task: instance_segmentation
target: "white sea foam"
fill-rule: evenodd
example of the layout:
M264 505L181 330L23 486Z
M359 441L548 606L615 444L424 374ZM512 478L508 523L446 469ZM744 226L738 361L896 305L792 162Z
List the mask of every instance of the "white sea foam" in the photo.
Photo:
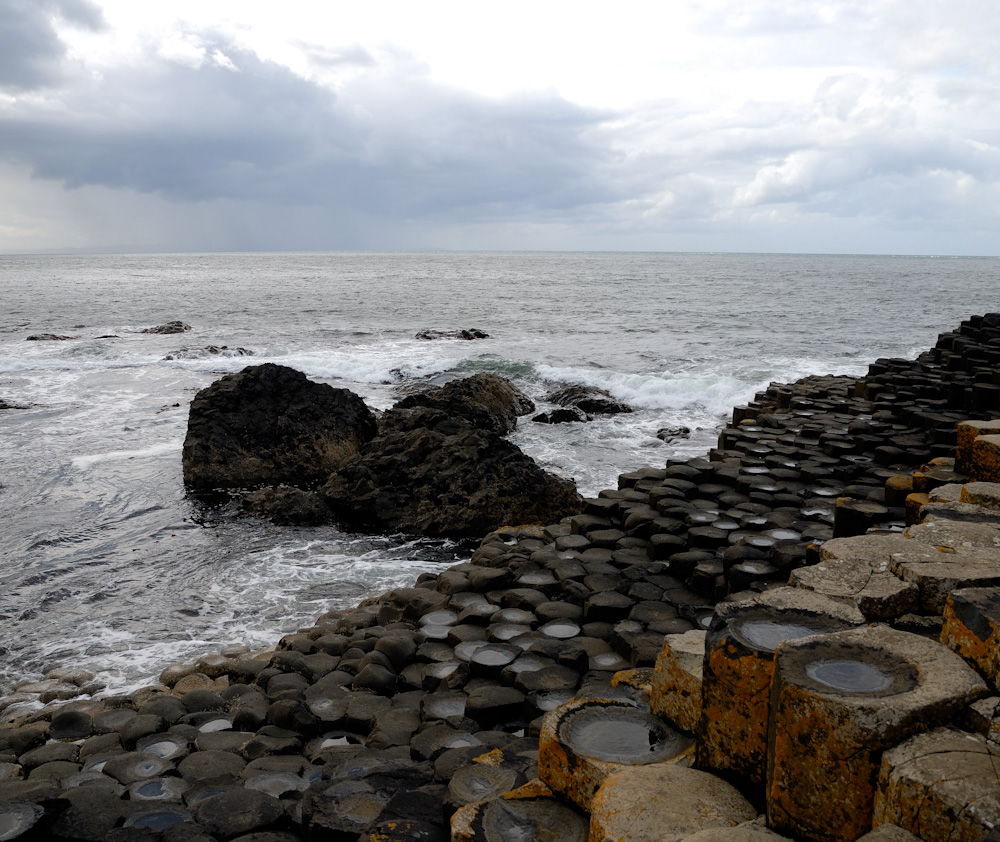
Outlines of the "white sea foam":
M730 376L711 376L637 374L599 369L539 365L538 370L539 375L556 383L569 383L605 389L614 397L636 408L670 410L699 408L714 414L726 413L735 403L752 395L756 385Z
M80 470L86 470L100 462L131 459L152 458L164 456L174 456L179 453L184 439L174 439L170 441L160 443L147 448L136 450L122 450L76 457L72 459L72 466Z

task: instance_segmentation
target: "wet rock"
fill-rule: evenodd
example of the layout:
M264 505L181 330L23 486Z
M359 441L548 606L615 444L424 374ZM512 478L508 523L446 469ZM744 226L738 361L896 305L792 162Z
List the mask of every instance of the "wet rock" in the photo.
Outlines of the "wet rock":
M29 802L14 802L0 805L0 826L3 830L2 838L10 840L26 837L44 815L45 811L43 807Z
M28 341L65 341L77 338L72 336L49 333L42 333L30 335L25 339Z
M376 434L375 419L359 397L349 391L313 382L300 372L284 366L267 364L247 368L238 374L226 376L199 392L192 401L183 453L184 484L193 489L248 488L266 485L306 486L323 480Z
M141 330L140 333L147 334L157 334L164 335L179 334L192 330L191 326L184 323L178 320L174 320L160 325Z
M683 425L673 426L660 428L656 433L656 437L666 442L670 442L689 438L691 434L691 429Z
M89 842L104 842L112 830L136 809L136 804L122 800L113 792L98 788L93 789L85 787L65 792L61 797L69 802L69 806L60 814L51 827L51 835L56 838L82 840Z
M545 396L546 400L564 407L573 407L587 414L596 415L629 413L634 412L632 408L616 400L605 390L594 387L575 385L570 385L557 390Z
M477 340L490 338L488 334L478 329L467 329L448 331L427 329L418 332L415 336L417 339L430 341L444 339Z
M211 779L216 780L237 780L240 774L246 765L246 761L239 756L227 751L198 751L187 756L177 765L177 770L182 777L190 783Z
M516 426L517 418L532 411L535 405L507 379L494 374L483 373L452 381L436 390L408 396L397 403L392 410L401 410L422 407L438 410L450 418L460 418L469 422L472 426L501 435L511 432Z
M986 685L960 657L935 641L882 626L866 626L857 629L790 641L778 648L772 694L771 733L775 736L769 746L767 781L767 812L772 829L795 837L853 841L872 826L877 772L882 753L917 731L952 721L973 701L986 694Z
M234 789L204 800L197 807L196 815L198 823L208 832L220 839L228 840L245 833L274 829L284 815L284 810L279 800L263 793L250 789Z
M539 777L554 792L564 795L585 811L590 811L594 794L609 776L629 766L652 764L660 765L669 764L691 765L694 758L693 739L678 732L651 714L628 703L588 699L574 699L546 714L541 727L538 765Z
M240 502L245 510L268 518L278 525L294 525L313 526L328 523L331 518L331 513L323 498L314 492L284 486L264 488L245 493Z
M351 459L320 490L337 517L348 523L384 531L455 537L483 535L505 524L552 523L580 509L581 501L572 483L544 471L513 444L488 431L464 427L447 433L425 428L383 434L365 446L360 455Z
M591 421L592 417L576 407L565 407L559 409L541 413L532 417L532 421L537 423L554 424L562 423L585 422Z
M225 345L220 346L211 345L201 348L181 348L165 356L164 361L179 360L202 359L209 357L216 356L223 357L233 357L254 356L254 351L239 347L231 348Z

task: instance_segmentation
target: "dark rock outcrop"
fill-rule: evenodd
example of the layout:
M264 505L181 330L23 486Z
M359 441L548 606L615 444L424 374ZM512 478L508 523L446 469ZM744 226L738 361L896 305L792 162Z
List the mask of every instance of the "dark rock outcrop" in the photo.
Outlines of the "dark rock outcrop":
M183 453L184 482L190 489L250 488L267 485L287 485L307 487L323 481L376 434L376 420L361 398L350 391L312 382L300 371L273 364L248 367L237 374L226 376L200 391L192 401Z
M485 339L489 338L489 334L477 329L463 329L454 331L430 330L423 330L417 333L415 338L423 340L453 339L468 340L472 340Z
M280 525L302 525L311 526L329 523L331 519L331 514L322 497L315 492L284 486L268 487L249 492L243 496L242 505L244 509L252 513L262 515Z
M393 409L409 409L417 407L427 407L439 410L450 416L466 419L474 426L501 435L511 432L516 426L517 418L534 410L534 404L508 380L495 374L481 373L463 379L451 381L438 389L405 397L395 405Z
M43 333L41 334L37 334L29 335L26 339L26 341L64 341L77 338L72 336L49 333Z
M659 429L656 434L657 438L663 441L668 442L679 440L688 439L691 434L691 429L686 426L678 425L679 426L664 427Z
M574 407L563 407L558 409L538 414L532 418L532 422L551 424L574 422L587 422L593 419L582 411Z
M174 320L164 324L144 329L139 332L146 334L157 334L166 335L183 333L192 329L191 326L184 323L178 320Z
M572 482L547 473L517 447L489 430L479 429L433 410L415 409L409 430L404 412L395 411L389 427L369 443L319 490L337 518L350 524L390 532L406 532L453 537L480 535L506 524L548 524L579 511L582 502Z
M634 410L629 406L614 399L608 391L599 388L579 385L569 385L546 395L545 399L562 407L574 407L588 414L613 414L630 413Z

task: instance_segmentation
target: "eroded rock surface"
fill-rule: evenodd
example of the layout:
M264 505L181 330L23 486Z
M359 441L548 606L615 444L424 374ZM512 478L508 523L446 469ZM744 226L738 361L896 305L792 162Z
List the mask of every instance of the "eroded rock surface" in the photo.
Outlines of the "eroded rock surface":
M579 385L569 385L546 395L546 400L564 407L574 407L587 414L613 414L630 413L634 410L629 406L614 399L608 391L599 388Z
M383 432L370 442L319 490L339 520L384 531L412 532L434 536L463 536L483 534L506 524L548 524L579 511L583 503L572 482L544 471L517 447L488 429L478 429L461 420L424 408L411 415L395 412Z
M405 397L395 405L394 409L409 409L417 407L427 407L439 410L450 416L464 418L474 426L502 435L511 432L516 426L517 418L534 410L534 404L508 380L495 374L481 373L463 379L451 381L438 389Z
M191 489L250 488L285 484L304 488L323 481L376 434L376 419L360 398L350 391L316 383L294 369L269 363L247 368L237 374L226 376L199 392L191 404L187 435L183 450L184 483Z

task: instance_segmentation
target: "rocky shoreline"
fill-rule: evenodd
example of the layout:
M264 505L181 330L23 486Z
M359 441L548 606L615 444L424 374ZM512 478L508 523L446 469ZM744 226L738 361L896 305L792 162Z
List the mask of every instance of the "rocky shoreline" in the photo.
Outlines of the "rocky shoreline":
M766 596L787 582L851 602L861 613L859 623L883 622L889 631L938 639L944 627L945 592L938 584L881 590L871 568L852 592L828 593L845 584L819 581L836 541L866 534L895 536L930 513L991 524L995 519L942 489L966 482L958 424L969 419L1000 419L1000 314L972 318L915 360L878 360L865 378L818 376L770 387L747 406L737 408L709 455L621 474L618 487L583 501L583 511L548 526L502 527L487 535L470 560L366 602L354 610L328 613L268 651L250 652L238 647L163 671L161 682L125 697L86 698L88 675L62 672L4 702L0 735L0 820L0 839L184 840L501 839L505 820L523 833L528 820L514 809L493 832L469 811L520 788L533 805L552 785L537 783L546 716L577 698L628 706L649 706L651 669L672 651L718 624L727 611L715 608ZM542 821L575 827L559 810L580 810L537 802ZM742 773L734 776L757 813L762 806L758 785ZM1000 564L983 572L976 585L1000 585Z

